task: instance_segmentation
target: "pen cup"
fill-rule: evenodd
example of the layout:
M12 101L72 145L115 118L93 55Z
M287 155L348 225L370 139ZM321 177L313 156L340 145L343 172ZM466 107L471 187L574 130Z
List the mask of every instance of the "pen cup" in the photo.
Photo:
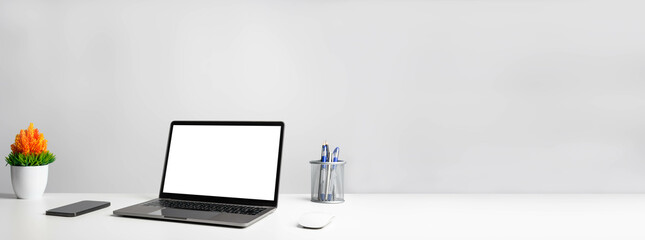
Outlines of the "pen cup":
M311 201L322 203L340 203L344 202L344 169L345 161L340 160L337 162L322 162L319 160L310 161L311 169Z

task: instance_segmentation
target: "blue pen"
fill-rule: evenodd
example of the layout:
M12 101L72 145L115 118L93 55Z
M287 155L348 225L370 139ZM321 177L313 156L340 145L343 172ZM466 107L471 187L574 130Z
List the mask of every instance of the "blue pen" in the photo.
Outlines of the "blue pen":
M333 198L333 192L335 191L335 187L337 183L336 178L335 180L336 173L335 171L336 167L334 164L329 171L328 175L329 175L327 191L327 200L332 202ZM340 149L339 147L336 147L333 152L332 157L332 162L338 162L339 157ZM330 191L330 187L332 188Z
M332 160L332 162L338 162L339 155L340 149L339 147L336 147L333 152L332 157L333 155ZM335 169L335 166L334 167Z
M322 190L327 187L326 186L325 176L327 171L326 169L326 165L322 165L320 171L319 188L319 192L320 200L323 201L325 200L325 192ZM325 141L322 146L321 157L321 162L328 162L329 160L329 147L326 141Z

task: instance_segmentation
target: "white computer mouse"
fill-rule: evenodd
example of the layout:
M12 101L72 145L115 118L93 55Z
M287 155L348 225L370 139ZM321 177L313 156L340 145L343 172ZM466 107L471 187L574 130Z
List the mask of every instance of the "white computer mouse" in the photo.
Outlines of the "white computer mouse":
M320 229L326 226L331 222L334 217L335 216L327 213L317 212L310 212L312 213L307 213L301 216L300 220L299 218L299 223L301 227L312 229Z

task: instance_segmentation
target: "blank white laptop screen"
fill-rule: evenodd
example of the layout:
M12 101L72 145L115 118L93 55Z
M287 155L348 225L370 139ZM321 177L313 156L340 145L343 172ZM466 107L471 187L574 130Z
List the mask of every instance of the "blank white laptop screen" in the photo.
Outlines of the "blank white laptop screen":
M277 126L243 126L175 125L172 131L168 155L163 192L170 193L211 196L265 200L274 200L281 127Z

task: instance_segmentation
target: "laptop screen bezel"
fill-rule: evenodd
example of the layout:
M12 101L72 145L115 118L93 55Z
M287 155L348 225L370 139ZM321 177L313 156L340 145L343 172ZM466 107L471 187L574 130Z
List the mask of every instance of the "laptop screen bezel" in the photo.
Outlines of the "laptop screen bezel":
M282 153L284 130L284 122L278 121L171 121L168 140L161 184L159 192L159 198L165 198L192 201L213 202L233 204L277 207L278 199L280 175ZM172 137L173 129L175 125L200 125L223 126L280 126L280 138L276 174L274 195L273 200L265 200L240 198L222 197L197 195L163 192L168 162L169 153Z

